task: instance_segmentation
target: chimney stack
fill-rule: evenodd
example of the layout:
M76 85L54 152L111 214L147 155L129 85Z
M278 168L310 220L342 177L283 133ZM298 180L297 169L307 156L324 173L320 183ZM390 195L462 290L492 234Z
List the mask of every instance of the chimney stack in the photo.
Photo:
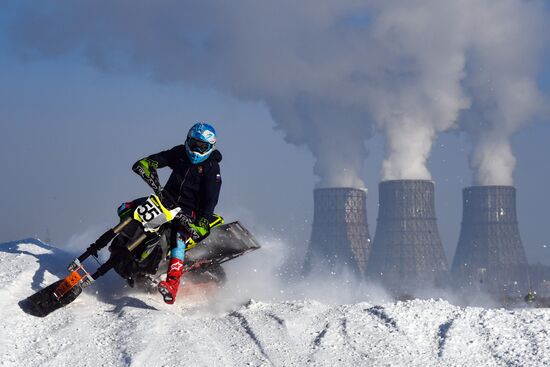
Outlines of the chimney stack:
M452 272L453 283L460 288L470 288L498 294L524 293L528 288L528 266L524 249L520 237L516 212L516 189L511 186L473 186L463 189L463 216L459 240L452 266Z
M354 188L320 188L314 190L314 216L310 243L304 265L306 274L316 269L324 273L340 273L345 269L362 278L365 273L367 261L371 249L367 219L366 198L367 190Z
M416 290L439 288L448 286L448 266L439 234L436 221L434 198L434 181L422 180L391 180L380 182L379 187L379 210L377 224L372 253L369 259L368 272L370 278L381 283L388 290L397 295L413 294Z

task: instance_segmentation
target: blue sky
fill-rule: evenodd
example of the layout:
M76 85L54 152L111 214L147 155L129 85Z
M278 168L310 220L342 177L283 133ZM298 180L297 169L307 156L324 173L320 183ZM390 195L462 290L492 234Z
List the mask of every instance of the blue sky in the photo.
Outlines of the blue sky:
M109 74L97 69L78 53L69 53L51 58L19 59L5 33L6 18L0 17L0 117L2 132L0 136L0 163L4 173L0 188L3 194L1 242L37 235L44 238L47 232L54 243L64 246L80 246L116 221L115 209L120 202L144 195L150 190L130 169L134 161L149 154L183 143L187 130L194 121L212 121L220 134L218 149L225 155L222 163L223 187L218 212L229 219L241 219L262 236L282 238L288 247L280 250L303 253L309 237L313 208L313 189L319 178L313 174L314 157L308 149L286 143L263 101L244 101L209 87L197 87L186 82L158 83L144 70L130 68ZM522 237L530 262L550 263L550 236L546 230L550 215L550 173L547 166L550 153L550 121L540 121L524 128L511 139L517 163L514 176L518 194L518 215ZM436 185L436 207L441 235L449 261L454 254L460 227L462 204L461 190L472 182L468 161L471 144L463 133L442 133L436 140L428 164ZM369 230L372 238L375 232L381 163L384 158L384 138L379 133L365 143L369 152L362 177L368 189ZM546 65L538 81L545 92L550 93L550 68Z

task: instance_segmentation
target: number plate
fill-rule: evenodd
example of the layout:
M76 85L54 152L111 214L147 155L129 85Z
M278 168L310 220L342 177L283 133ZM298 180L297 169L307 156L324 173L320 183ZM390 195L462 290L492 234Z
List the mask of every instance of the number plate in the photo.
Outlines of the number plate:
M143 224L148 223L152 221L163 213L161 209L156 205L150 197L145 203L140 206L136 208L136 212L140 219Z
M134 219L135 219L142 223L144 230L148 232L156 232L165 223L171 221L181 208L177 208L170 211L164 207L156 195L151 195L143 204L137 207L134 213Z

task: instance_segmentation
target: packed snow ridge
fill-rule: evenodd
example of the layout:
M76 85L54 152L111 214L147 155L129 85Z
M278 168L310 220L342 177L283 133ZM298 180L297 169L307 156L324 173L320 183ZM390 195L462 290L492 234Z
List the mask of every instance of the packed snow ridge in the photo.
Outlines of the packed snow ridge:
M361 303L341 305L329 305L311 300L304 300L270 303L252 301L224 310L208 307L193 307L184 304L166 305L159 301L159 296L136 292L122 292L118 283L111 289L95 291L96 284L86 290L75 302L45 318L39 318L26 314L19 305L20 301L57 279L70 258L68 254L34 240L0 244L0 346L0 366L245 366L506 366L550 366L550 311L546 309L507 310L503 309L461 308L440 300L419 300L381 304Z

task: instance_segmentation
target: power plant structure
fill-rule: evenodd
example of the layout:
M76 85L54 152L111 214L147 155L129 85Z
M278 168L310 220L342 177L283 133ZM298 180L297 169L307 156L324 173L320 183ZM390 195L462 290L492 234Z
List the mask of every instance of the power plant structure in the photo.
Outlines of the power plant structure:
M463 215L459 240L453 261L451 272L454 284L461 289L469 288L499 294L515 294L524 292L529 288L528 279L528 264L520 236L516 211L516 189L511 186L474 186L463 189Z
M389 291L396 295L403 295L414 294L417 290L444 288L449 284L449 276L447 260L445 256L436 221L434 194L434 182L426 180L390 180L379 183L379 210L376 231L371 255L368 262L368 276L371 280L379 282Z
M355 188L319 188L314 190L314 216L310 242L304 266L305 273L319 270L326 274L338 274L349 273L354 274L358 278L364 278L367 262L371 248L371 242L368 229L366 200L367 190Z

